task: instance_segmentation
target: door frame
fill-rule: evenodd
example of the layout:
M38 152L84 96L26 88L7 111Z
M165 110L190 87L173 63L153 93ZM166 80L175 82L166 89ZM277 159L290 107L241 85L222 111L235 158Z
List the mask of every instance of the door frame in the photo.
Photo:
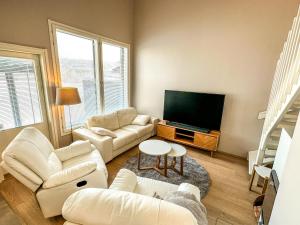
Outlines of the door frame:
M55 121L56 116L55 114L55 110L53 110L54 104L51 100L50 96L54 96L53 90L54 89L50 87L55 87L55 81L50 77L50 73L48 53L47 49L38 48L18 45L0 42L0 50L10 52L25 53L39 56L38 57L40 62L41 75L43 92L44 93L40 93L43 95L45 101L48 129L49 127L50 140L56 149L59 145L57 129Z

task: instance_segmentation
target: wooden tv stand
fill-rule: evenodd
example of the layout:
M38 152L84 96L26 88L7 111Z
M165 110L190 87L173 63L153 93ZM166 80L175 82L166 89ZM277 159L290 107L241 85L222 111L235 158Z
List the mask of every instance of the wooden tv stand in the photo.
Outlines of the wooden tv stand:
M217 150L219 142L220 136L220 131L211 131L208 133L204 133L174 126L166 124L166 121L162 121L158 123L157 128L157 136L158 136L171 141L176 142L194 147L203 149L211 152L211 157L213 157L213 153Z

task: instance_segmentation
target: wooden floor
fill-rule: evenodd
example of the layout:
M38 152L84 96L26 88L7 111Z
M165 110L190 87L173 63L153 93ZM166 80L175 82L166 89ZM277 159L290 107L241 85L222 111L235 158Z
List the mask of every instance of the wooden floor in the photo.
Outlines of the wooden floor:
M13 212L1 195L0 196L0 225L22 225L22 223L21 221Z
M202 200L207 209L208 213L209 225L252 225L256 224L252 208L252 203L257 194L248 191L249 176L247 172L247 161L220 153L217 153L214 158L211 158L208 152L202 151L192 148L188 148L188 155L195 159L208 170L212 183L207 196ZM61 225L65 220L60 216L49 219L44 219L32 192L11 176L7 176L5 181L0 184L0 192L13 210L28 225ZM137 146L111 161L107 166L109 173L109 183L111 183L117 172L131 156L137 154Z

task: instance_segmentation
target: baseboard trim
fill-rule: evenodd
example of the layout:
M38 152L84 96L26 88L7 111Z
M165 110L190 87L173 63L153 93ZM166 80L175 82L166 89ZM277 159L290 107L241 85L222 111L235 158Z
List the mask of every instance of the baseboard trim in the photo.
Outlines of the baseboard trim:
M225 155L240 159L246 160L247 162L247 158L245 157L244 157L230 153L222 151L219 151L219 150L214 153L219 154L217 153Z

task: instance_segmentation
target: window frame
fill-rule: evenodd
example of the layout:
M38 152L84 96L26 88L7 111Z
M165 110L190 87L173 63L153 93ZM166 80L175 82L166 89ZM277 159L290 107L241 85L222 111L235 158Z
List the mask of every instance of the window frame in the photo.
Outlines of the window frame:
M102 40L99 44L101 49L100 53L101 53L101 89L103 93L101 93L102 95L102 106L101 104L102 113L104 113L103 109L105 108L104 95L104 88L105 90L104 84L105 86L104 81L103 66L102 62L103 57L102 44L105 43L113 46L126 48L128 49L127 60L128 64L127 69L127 102L129 107L130 105L130 84L130 63L131 65L130 58L131 60L130 53L130 48L125 46L126 44L124 45L118 44L117 45L115 41L107 40L102 39Z
M25 59L32 60L34 65L35 82L37 90L39 105L39 109L41 118L40 122L29 123L29 124L11 127L12 128L1 129L1 131L16 129L27 127L33 125L42 124L48 119L43 117L45 116L43 115L48 114L42 106L42 102L41 96L44 97L42 82L42 76L41 72L42 73L39 63L40 65L40 60L38 56L39 55L28 53L24 53L13 51L15 52L0 49L0 56L21 59ZM36 61L38 61L38 64L36 64Z
M23 54L29 54L34 56L38 58L39 62L39 67L41 74L41 79L37 79L37 85L40 87L42 91L39 95L44 97L46 114L47 118L42 117L43 120L47 120L49 129L50 138L55 148L59 146L56 124L52 122L55 121L55 113L51 110L52 108L51 101L49 97L53 94L51 88L53 81L50 76L50 71L48 53L47 49L38 48L32 47L13 44L2 42L0 42L0 51L7 52L9 56L17 57ZM23 127L28 127L26 126L22 126L20 127L12 128L9 130L19 129ZM5 132L5 130L1 130L0 132ZM41 113L42 111L44 109L41 109Z
M51 49L53 66L53 70L55 77L55 83L57 88L62 86L60 68L59 60L56 33L56 31L60 31L68 34L77 36L82 38L89 39L94 41L94 52L95 70L97 95L100 95L97 99L99 106L99 113L104 114L104 86L103 67L102 60L103 56L102 47L102 43L108 43L119 47L123 47L128 49L127 62L128 62L127 75L127 85L128 93L127 98L128 106L131 105L130 101L131 91L130 93L131 67L130 44L111 39L101 35L96 34L80 29L54 21L49 19L48 21L50 38L51 44ZM69 135L71 133L71 129L66 127L66 123L64 111L64 106L58 106L59 123L60 131L61 136ZM72 127L77 128L84 126L83 124Z

